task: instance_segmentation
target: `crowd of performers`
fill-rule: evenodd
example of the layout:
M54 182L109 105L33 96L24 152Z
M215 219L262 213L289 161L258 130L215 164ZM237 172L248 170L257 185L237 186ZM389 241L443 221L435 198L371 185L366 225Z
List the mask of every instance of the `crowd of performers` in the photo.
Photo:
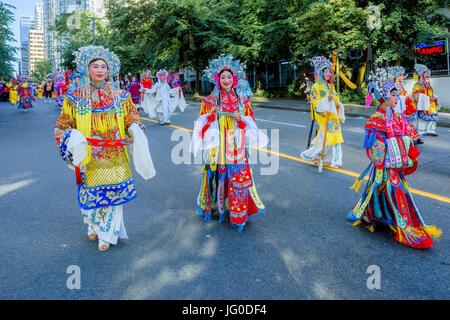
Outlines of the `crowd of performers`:
M75 72L57 73L36 87L39 99L49 99L52 92L60 113L55 128L55 136L61 157L75 171L79 204L89 239L98 242L98 250L106 251L121 238L127 238L123 215L124 204L136 198L137 191L130 167L131 156L137 173L145 179L151 179L156 173L139 113L139 108L163 125L170 124L171 116L177 108L183 112L187 106L178 74L163 69L157 70L155 83L150 71L119 81L120 60L113 52L98 46L87 46L75 52L77 68ZM369 163L352 187L357 193L366 179L361 197L345 217L354 226L362 225L373 233L377 227L385 225L392 232L395 240L405 245L416 248L429 248L443 232L436 227L425 223L407 181L407 177L416 171L421 151L418 146L425 142L425 136L436 136L436 124L439 119L440 102L430 83L430 71L425 65L415 64L416 81L410 96L404 86L405 70L401 65L378 70L370 75L365 107L371 107L373 95L378 102L377 108L366 124L363 144ZM195 205L196 214L209 221L215 216L219 222L225 221L241 232L250 217L264 214L265 206L256 188L250 149L266 147L269 139L256 125L250 100L253 94L245 75L245 66L229 55L212 59L204 74L214 86L213 92L202 100L199 116L195 123L190 149L193 154L204 153L200 183ZM309 90L311 117L317 128L315 137L309 136L307 149L299 156L322 171L322 166L339 167L343 165L343 126L346 112L334 85L336 62L320 55L311 59L315 81ZM2 83L2 94L21 110L32 109L33 90L28 83L28 75L22 75L8 83Z
M368 174L368 179L361 198L346 217L354 225L364 225L373 233L377 225L387 225L394 234L394 239L406 245L417 248L427 248L434 244L432 238L439 238L442 232L434 226L426 225L414 200L405 177L415 172L421 151L415 146L424 143L423 135L437 136L435 129L438 118L439 101L430 84L430 70L423 65L417 64L414 69L419 79L414 86L411 100L402 84L405 76L405 69L400 66L391 67L387 69L377 69L377 73L371 73L366 102L366 106L370 106L373 94L379 103L376 113L371 117L365 126L364 148L369 159L370 163L351 188L358 191L364 179ZM307 150L301 153L301 158L315 165L327 165L331 167L342 166L342 147L343 141L341 125L345 120L344 107L339 101L333 86L334 64L324 57L316 57L311 60L315 73L315 81L310 92L311 117L317 122L318 130L315 138L309 142Z

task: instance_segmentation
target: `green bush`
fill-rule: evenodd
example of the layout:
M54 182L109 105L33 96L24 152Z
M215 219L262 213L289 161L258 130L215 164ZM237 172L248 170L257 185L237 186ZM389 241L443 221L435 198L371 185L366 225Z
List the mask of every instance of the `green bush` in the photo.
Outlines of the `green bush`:
M365 104L366 94L366 90L364 89L357 89L353 90L349 90L343 91L340 94L340 101L343 103L351 103L363 105ZM373 98L372 103L377 102Z

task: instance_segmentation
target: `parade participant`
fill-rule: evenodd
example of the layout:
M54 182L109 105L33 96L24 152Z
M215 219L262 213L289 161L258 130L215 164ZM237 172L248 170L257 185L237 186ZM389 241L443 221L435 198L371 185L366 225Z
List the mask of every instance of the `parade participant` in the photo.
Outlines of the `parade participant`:
M75 53L77 68L82 75L80 87L65 96L63 108L55 127L55 135L62 159L75 169L78 188L78 200L85 222L88 226L88 236L90 240L98 241L98 251L108 250L111 244L116 244L119 238L127 238L123 217L123 205L137 197L137 193L129 163L129 154L125 145L130 146L136 171L146 179L153 177L155 172L149 151L147 139L143 131L144 127L140 120L137 110L128 93L112 87L107 79L119 75L120 61L115 54L100 46L89 46L78 49Z
M62 108L64 99L64 95L65 77L63 73L59 71L59 68L58 70L54 75L54 85L55 83L54 92L56 100L56 107L59 111Z
M239 79L236 91L237 91L238 94L241 95L245 96L247 98L251 98L253 95L249 82L248 82L246 73L244 73L241 79Z
M187 105L185 99L182 88L180 79L179 77L179 73L173 73L171 76L170 85L172 89L177 89L178 87L178 91L179 92L175 93L173 100L171 104L171 114L175 111L177 107L179 108L181 112L185 112L184 111Z
M35 101L32 90L28 82L29 78L28 79L28 74L25 73L20 75L19 95L18 111L27 112L31 110L33 108L32 101Z
M237 80L242 76L245 66L234 60L232 54L212 60L205 73L209 81L215 84L215 89L212 94L202 100L200 115L195 124L191 147L191 151L195 154L200 150L206 150L208 155L202 167L202 178L199 192L196 203L197 214L203 216L206 221L211 220L213 208L217 208L219 215L219 222L223 222L228 212L231 225L242 231L249 217L256 214L261 214L265 213L265 208L257 193L250 162L248 148L262 147L267 145L267 136L260 132L255 123L249 99L236 93ZM225 209L227 203L229 212Z
M74 91L79 89L80 87L80 80L82 76L80 72L77 70L70 75L70 80L71 84L68 90L68 94L72 93Z
M141 83L137 80L136 76L133 76L129 85L128 90L130 92L133 103L135 104L139 112L140 104L141 93L140 91L141 87Z
M305 88L304 92L306 96L306 101L309 102L310 102L310 94L313 83L312 82L310 79L310 78L305 72L304 74L304 82Z
M414 117L412 115L416 112L413 103L412 99L408 97L406 89L402 85L405 75L405 69L399 65L394 67L390 67L387 69L388 77L397 84L399 95L398 103L394 110L399 116L403 118L406 128L405 128L407 136L410 136L414 144L423 144L423 140L421 139L419 134L413 124Z
M19 100L19 83L21 82L14 77L13 76L11 82L12 86L10 92L10 101L14 106Z
M51 78L47 78L46 84L45 84L44 88L45 102L47 103L51 102L52 94L52 93L54 90L53 82L52 82Z
M178 94L178 88L172 89L169 86L166 80L168 73L165 69L160 69L157 74L158 81L152 88L148 90L150 100L147 106L147 112L151 118L157 118L160 125L170 124L170 119L172 107L174 102L174 98L175 94Z
M439 136L436 133L436 124L439 120L438 110L441 108L438 97L435 95L430 83L430 78L431 72L425 65L419 64L415 64L415 71L419 78L414 86L412 95L414 100L414 104L418 112L417 127L420 135L433 136Z
M315 82L312 87L310 96L311 116L317 122L318 130L316 137L310 142L311 146L306 150L300 154L301 158L309 162L314 162L314 165L318 165L323 151L323 160L324 164L332 167L342 166L342 147L343 139L341 125L345 120L344 108L343 104L339 102L339 98L332 83L331 74L332 76L332 63L322 55L309 60L314 67L315 77Z
M71 71L69 70L68 69L65 73L65 83L62 89L62 93L64 97L68 92L71 85L72 85L70 77L71 75Z
M9 82L5 82L3 87L2 94L2 100L3 102L7 102L9 99L11 87L11 83Z
M365 134L364 147L371 162L352 187L357 192L366 175L370 173L368 182L361 198L346 218L355 225L363 224L373 232L377 224L388 225L395 234L394 239L406 245L417 248L427 248L434 244L430 236L439 237L442 233L435 226L427 226L424 222L414 201L405 176L411 174L417 169L420 150L415 147L410 138L406 133L404 119L395 112L398 101L398 89L395 83L388 78L387 73L384 69L378 69L376 74L371 74L368 93L373 92L380 103L377 111L369 120L365 126Z
M148 113L149 108L152 106L152 100L150 92L150 90L154 85L154 81L150 78L152 77L151 72L152 71L149 70L145 71L144 76L141 81L141 87L140 91L141 91L142 100L141 105L144 111Z
M44 84L46 83L42 82L44 83L39 83L37 87L38 92L37 94L39 99L42 99L43 98Z

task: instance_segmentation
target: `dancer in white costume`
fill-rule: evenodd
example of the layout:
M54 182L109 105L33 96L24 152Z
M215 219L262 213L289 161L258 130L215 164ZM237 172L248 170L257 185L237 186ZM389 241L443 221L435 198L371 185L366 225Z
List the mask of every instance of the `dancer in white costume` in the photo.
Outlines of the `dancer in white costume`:
M179 73L174 73L171 78L170 85L172 89L178 89L178 92L174 97L171 104L171 113L172 113L176 110L177 106L181 112L185 112L184 111L187 105L185 99L182 88L180 79L179 78Z
M168 73L165 69L161 69L157 74L158 82L150 89L146 89L145 93L149 93L149 99L148 106L146 103L147 112L151 118L157 118L160 125L170 124L170 118L172 111L171 112L174 101L175 94L178 94L179 88L171 89L168 84L166 80ZM146 99L147 95L143 98Z

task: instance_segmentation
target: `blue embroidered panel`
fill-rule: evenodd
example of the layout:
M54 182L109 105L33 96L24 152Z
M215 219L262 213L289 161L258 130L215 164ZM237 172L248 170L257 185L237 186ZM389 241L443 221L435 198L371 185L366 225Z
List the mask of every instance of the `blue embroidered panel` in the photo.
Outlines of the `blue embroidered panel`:
M439 117L438 113L430 113L427 115L425 111L418 111L418 117L420 120L427 121L435 121L435 122L439 121Z
M137 194L133 178L130 178L121 183L109 185L104 185L92 187L88 187L85 182L85 173L81 173L83 184L79 185L78 196L79 204L82 209L89 210L101 207L119 205L126 203L136 198Z
M67 150L67 146L68 140L70 137L71 131L73 130L69 129L65 131L64 132L63 137L59 146L58 145L60 155L62 159L70 165L73 165L73 157L72 153Z

